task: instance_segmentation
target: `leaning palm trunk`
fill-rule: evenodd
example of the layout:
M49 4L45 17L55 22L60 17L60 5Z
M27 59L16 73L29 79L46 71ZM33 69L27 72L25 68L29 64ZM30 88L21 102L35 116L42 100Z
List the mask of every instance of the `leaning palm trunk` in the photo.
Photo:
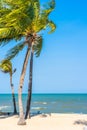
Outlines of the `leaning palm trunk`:
M12 93L13 102L14 110L14 114L17 114L16 103L14 91L14 87L12 83L12 74L10 74L10 82Z
M27 66L30 53L30 48L28 47L27 51L24 62L21 75L20 79L19 90L18 94L19 96L19 114L20 118L18 122L18 125L25 125L26 123L24 119L23 107L22 100L22 91L24 80L25 75Z
M32 88L32 80L33 66L33 51L31 51L31 55L30 64L29 76L29 80L28 93L27 103L26 110L25 118L26 120L29 114L29 119L30 117L30 110L31 102Z

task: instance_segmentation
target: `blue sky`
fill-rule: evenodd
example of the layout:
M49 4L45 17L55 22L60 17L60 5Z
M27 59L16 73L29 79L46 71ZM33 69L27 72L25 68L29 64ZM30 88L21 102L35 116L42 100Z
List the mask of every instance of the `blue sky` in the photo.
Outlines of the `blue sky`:
M57 28L55 32L52 34L43 33L44 42L43 43L43 48L41 54L39 58L34 57L34 61L33 80L33 93L87 93L87 9L86 4L87 6L87 0L56 0L56 7L54 11L52 13L50 17L56 24ZM12 62L13 62L13 68L17 67L17 71L13 76L13 82L15 87L15 91L17 94L18 90L18 89L20 74L23 62L25 52L25 48ZM9 81L9 76L8 74L4 74L0 72L0 93L11 93L11 91ZM2 60L5 54L10 47L15 45L15 41L12 41L9 45L3 48L0 48L0 60ZM28 67L26 75L23 89L23 93L27 93L28 81ZM43 0L40 2L43 3ZM46 1L48 0L44 0L44 2Z

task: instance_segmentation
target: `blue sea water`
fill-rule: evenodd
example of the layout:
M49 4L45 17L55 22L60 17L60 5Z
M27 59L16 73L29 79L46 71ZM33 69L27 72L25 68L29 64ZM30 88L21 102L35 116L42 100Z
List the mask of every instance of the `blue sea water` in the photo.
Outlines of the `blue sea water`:
M34 112L40 111L42 113L82 113L87 114L87 94L34 94L32 95L31 112L35 113ZM5 112L13 112L12 95L10 94L0 94L0 111ZM23 94L22 96L23 102L24 110L25 112L26 106L27 94ZM18 96L16 93L16 98L17 110L18 108Z

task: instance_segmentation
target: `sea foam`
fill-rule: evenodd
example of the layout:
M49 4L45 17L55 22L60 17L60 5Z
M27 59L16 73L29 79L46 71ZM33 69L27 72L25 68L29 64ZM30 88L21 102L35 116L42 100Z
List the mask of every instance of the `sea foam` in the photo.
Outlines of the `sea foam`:
M2 110L8 108L10 106L0 106L0 110Z

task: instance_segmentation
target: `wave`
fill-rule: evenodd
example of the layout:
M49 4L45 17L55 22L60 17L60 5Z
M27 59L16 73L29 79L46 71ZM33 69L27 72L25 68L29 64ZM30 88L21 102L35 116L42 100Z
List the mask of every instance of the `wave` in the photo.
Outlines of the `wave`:
M47 108L45 107L33 107L30 109L37 110L43 110Z
M44 104L44 105L48 103L46 102L34 102L32 103L39 104Z
M43 102L43 104L47 104L47 102Z
M11 106L0 106L0 110L5 109Z

